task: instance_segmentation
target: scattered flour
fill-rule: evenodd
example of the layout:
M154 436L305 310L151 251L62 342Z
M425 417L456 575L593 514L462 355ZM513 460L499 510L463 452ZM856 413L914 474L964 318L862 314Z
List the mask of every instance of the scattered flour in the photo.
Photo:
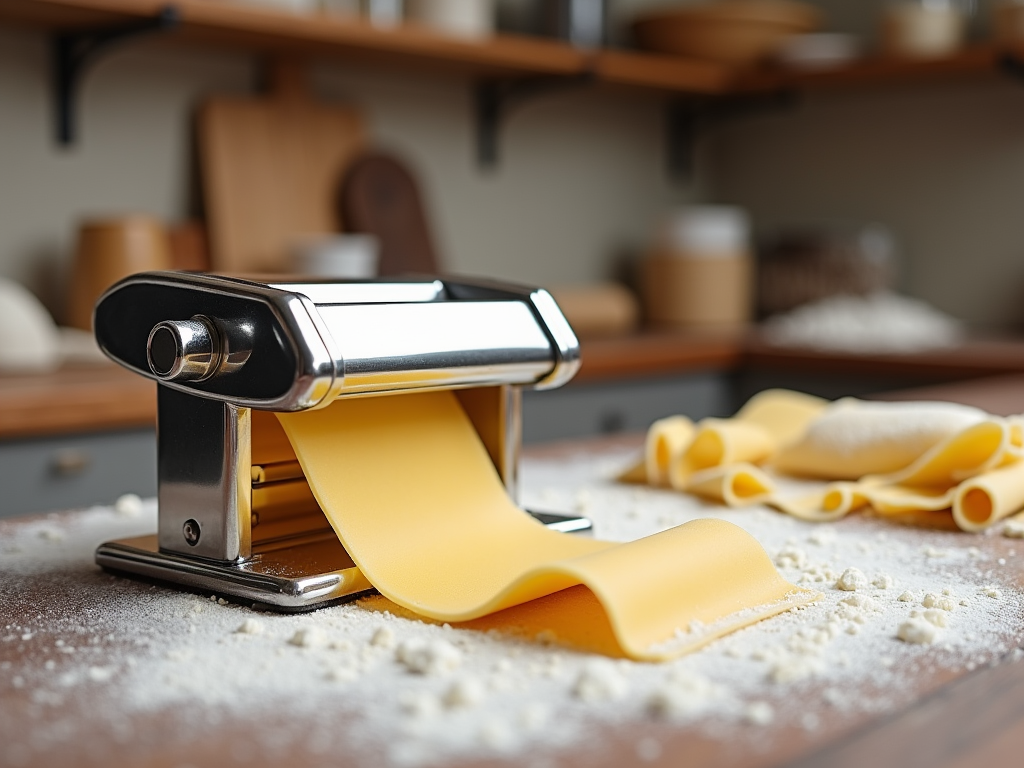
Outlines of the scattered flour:
M449 672L459 666L462 660L462 653L450 643L441 639L429 641L419 638L413 638L402 642L398 647L395 656L398 661L405 666L408 671L423 675L439 675Z
M236 634L251 635L258 635L263 633L264 629L263 623L256 619L251 617L248 617L239 625L235 631Z
M572 690L575 697L585 702L594 702L613 701L624 697L628 690L628 681L612 662L602 659L594 659L587 662L577 678Z
M770 704L762 701L750 703L746 708L744 714L746 721L752 724L762 726L766 726L772 723L775 718L775 714L774 710Z
M138 517L143 513L143 501L137 494L124 494L117 499L114 505L114 510L118 515L131 518Z
M942 629L948 628L950 625L949 613L943 610L933 608L925 610L922 614L926 621Z
M1024 538L1024 520L1018 519L1010 519L1004 525L1002 531L1003 536L1010 538Z
M449 708L469 708L477 706L484 699L485 693L484 685L476 678L467 677L455 680L445 693L442 700L445 706Z
M938 639L940 632L939 627L923 617L911 617L901 623L897 630L897 638L912 644L932 644Z
M853 591L869 587L869 581L863 572L859 568L852 567L846 569L839 578L836 583L836 588L846 591Z
M967 534L897 528L861 515L826 525L808 524L759 507L732 511L662 490L618 485L608 481L629 456L612 450L604 456L524 463L524 504L554 510L584 506L603 539L627 541L697 517L728 519L755 535L788 578L823 592L822 600L729 635L684 658L664 664L639 664L566 650L550 632L536 641L418 621L379 597L296 616L255 613L240 605L108 575L93 566L93 549L103 540L154 531L155 506L147 499L136 517L104 508L16 523L0 521L0 576L17 622L0 614L0 696L9 688L31 693L31 704L0 717L0 764L52 764L60 755L74 757L85 736L97 732L148 756L175 748L182 732L211 740L235 727L253 735L230 749L237 763L265 754L284 763L297 752L323 763L342 753L352 765L402 768L468 762L558 765L565 750L600 762L610 734L622 726L643 728L634 746L638 761L665 760L660 729L694 728L725 742L766 744L792 727L825 733L839 717L845 727L903 709L934 670L964 670L993 661L1020 643L1016 557L990 554L999 537L978 548L981 538ZM44 601L27 605L20 596L49 583L61 585ZM680 627L687 641L713 628ZM137 723L156 719L167 728L139 730ZM857 585L853 591L831 588L843 580ZM57 706L78 714L51 718Z
M717 699L722 698L724 694L721 689L705 677L691 671L677 668L670 673L664 685L656 689L649 697L647 707L651 714L657 717L673 720L678 720L690 718L707 708Z
M315 627L307 627L297 630L288 641L289 644L303 648L317 648L325 644L325 638L321 630Z
M891 576L882 572L881 574L876 575L872 582L873 586L878 589L889 589L894 586L894 582Z
M806 553L801 549L791 545L787 545L775 556L774 561L779 568L788 569L802 569L806 565L807 557Z
M954 611L957 607L957 602L953 597L944 595L937 595L933 593L926 593L921 601L923 606L927 608L936 608L945 611Z
M382 626L375 631L370 641L370 645L385 649L390 649L394 647L395 643L395 636L394 632L390 626Z

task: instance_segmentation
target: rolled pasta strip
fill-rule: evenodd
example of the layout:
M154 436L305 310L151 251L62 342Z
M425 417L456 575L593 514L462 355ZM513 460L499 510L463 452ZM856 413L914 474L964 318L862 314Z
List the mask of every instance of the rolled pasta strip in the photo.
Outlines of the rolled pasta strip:
M803 436L811 423L821 415L829 404L827 400L803 393L778 389L763 391L751 397L735 416L737 420L756 425L767 431L779 446L785 446L795 442Z
M769 432L757 424L736 420L708 418L701 421L693 440L686 450L669 464L669 480L672 487L678 490L684 490L693 474L700 471L741 462L754 463L763 461L774 452L776 444Z
M665 486L669 484L669 467L672 461L680 456L692 442L697 429L692 420L685 416L673 416L654 422L648 430L645 445L645 465L647 482L652 485Z
M1007 417L1006 421L1009 429L1008 441L1004 458L1002 465L1010 465L1023 458L1024 458L1024 417L1018 415Z
M962 530L974 532L981 531L1002 519L1020 512L1024 507L1024 461L967 480L956 489L952 505L954 520Z
M830 522L840 519L850 513L864 508L868 503L867 497L863 495L858 484L846 482L832 483L823 492L797 498L786 498L774 495L767 503L771 506L795 518L810 522Z
M736 508L767 502L772 496L775 489L774 484L767 474L755 466L747 463L741 463L720 467L716 467L693 474L685 488L687 492Z
M990 417L984 421L966 428L937 444L904 470L896 473L865 477L865 481L873 484L948 489L964 480L995 468L1001 463L1010 443L1010 428L1005 420L995 417Z
M880 486L864 490L867 500L878 514L886 516L903 515L910 512L933 512L949 509L953 502L956 488L942 489L913 488L902 486Z
M647 478L646 463L643 459L628 467L617 476L616 480L620 482L632 484L647 484Z

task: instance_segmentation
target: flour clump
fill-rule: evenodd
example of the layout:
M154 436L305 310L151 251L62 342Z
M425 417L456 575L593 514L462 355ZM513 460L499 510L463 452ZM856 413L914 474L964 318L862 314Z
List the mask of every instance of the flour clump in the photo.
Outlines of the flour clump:
M615 667L612 663L604 660L595 659L586 664L574 684L573 693L575 697L585 702L612 701L623 697L628 690L628 683L626 679Z
M940 628L923 617L910 617L901 623L897 630L897 637L901 640L913 644L932 644L939 638Z
M846 591L855 591L859 589L863 589L869 586L869 582L865 574L858 568L852 567L846 569L839 578L836 583L836 588Z
M462 660L462 654L455 646L444 640L435 640L429 641L419 638L410 638L399 645L396 651L396 658L398 662L405 666L407 670L416 674L429 675L436 675L448 672L458 667Z

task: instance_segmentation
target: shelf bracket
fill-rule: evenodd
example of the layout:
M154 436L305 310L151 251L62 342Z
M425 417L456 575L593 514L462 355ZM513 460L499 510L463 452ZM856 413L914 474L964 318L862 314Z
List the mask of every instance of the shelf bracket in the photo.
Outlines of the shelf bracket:
M780 90L762 93L723 97L682 96L671 99L666 107L666 154L668 175L675 181L689 181L694 178L697 146L702 136L713 127L726 121L764 112L772 112L795 107L799 100L799 94L792 90Z
M117 44L142 35L166 31L175 27L179 21L179 10L171 4L161 8L154 17L132 21L106 27L66 32L56 35L52 41L52 72L55 104L56 138L61 146L67 147L76 140L76 106L78 90L86 69L104 52Z
M595 77L589 71L580 74L561 76L533 76L520 78L484 80L476 85L474 96L478 165L483 168L494 168L499 164L499 137L501 126L511 110L524 102L551 92L586 85L592 82Z
M999 56L998 63L999 69L1006 75L1024 84L1024 60L1013 54L1005 53Z

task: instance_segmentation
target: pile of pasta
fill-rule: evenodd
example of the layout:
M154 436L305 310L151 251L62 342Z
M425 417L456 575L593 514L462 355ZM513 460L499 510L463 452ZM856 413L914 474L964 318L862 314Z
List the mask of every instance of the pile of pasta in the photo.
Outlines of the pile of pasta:
M961 530L976 532L1024 509L1024 417L998 417L972 407L940 402L871 402L848 398L833 402L795 392L771 389L755 396L731 419L708 418L696 423L681 415L656 421L648 432L643 460L624 474L621 480L672 488L734 507L765 504L806 521L831 521L867 507L884 516L951 518ZM784 477L822 481L809 490L783 492Z

